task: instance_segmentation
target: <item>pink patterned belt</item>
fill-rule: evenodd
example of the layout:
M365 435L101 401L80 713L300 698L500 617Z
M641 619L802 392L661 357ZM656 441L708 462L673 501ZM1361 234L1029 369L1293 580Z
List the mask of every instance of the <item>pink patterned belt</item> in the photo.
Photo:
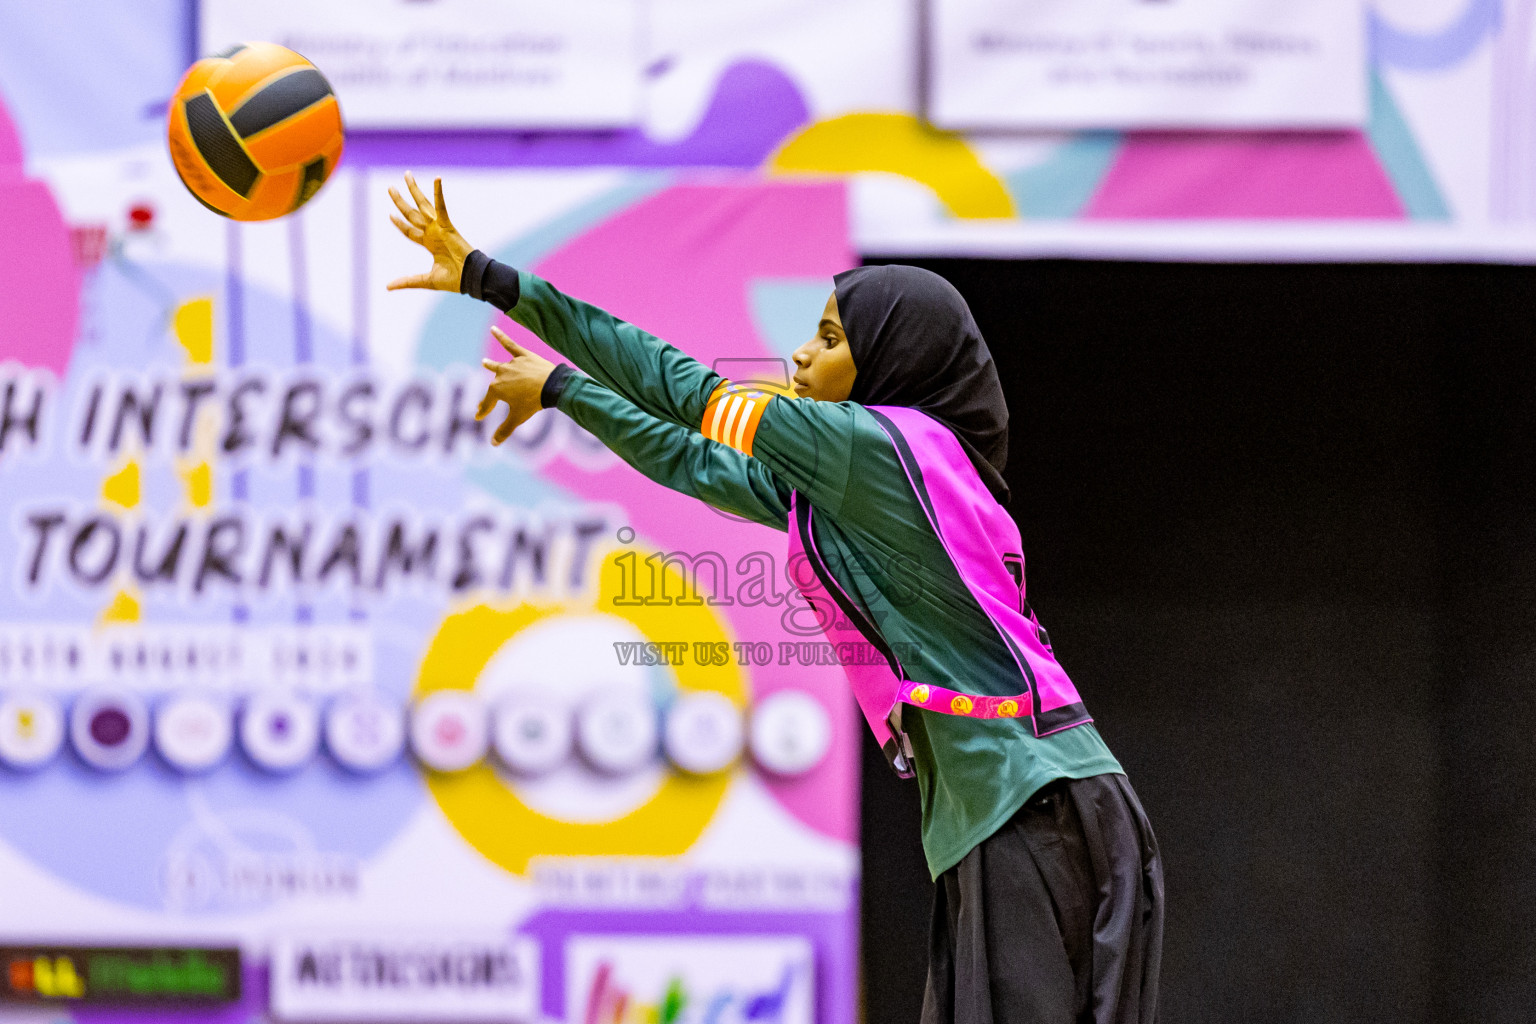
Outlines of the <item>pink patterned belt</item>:
M1010 697L996 697L967 694L933 685L905 680L896 695L898 700L922 708L946 714L983 719L1014 718L1031 714L1032 709L1028 692Z

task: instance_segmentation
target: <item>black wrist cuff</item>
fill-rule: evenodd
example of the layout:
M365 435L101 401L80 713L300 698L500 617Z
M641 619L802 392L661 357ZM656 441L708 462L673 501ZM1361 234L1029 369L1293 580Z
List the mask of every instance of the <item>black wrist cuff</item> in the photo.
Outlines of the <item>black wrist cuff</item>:
M460 292L476 299L486 301L504 311L509 311L516 306L520 298L520 279L517 269L492 259L477 248L467 256L461 273Z
M540 394L540 403L542 408L552 408L556 406L561 395L575 371L571 365L562 362L556 366L547 377Z
M462 269L459 289L461 293L476 299L482 299L481 285L485 269L491 259L478 249L471 252L466 258Z

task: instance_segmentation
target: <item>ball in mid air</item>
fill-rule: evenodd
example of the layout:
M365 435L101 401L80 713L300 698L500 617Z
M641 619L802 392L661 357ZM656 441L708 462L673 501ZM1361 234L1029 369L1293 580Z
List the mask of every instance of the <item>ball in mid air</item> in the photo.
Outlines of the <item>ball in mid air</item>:
M168 113L169 148L177 172L192 194L207 207L232 219L249 221L274 219L298 208L320 189L341 156L345 135L340 110L329 83L314 65L297 53L272 43L249 43L199 61L188 70L172 98Z

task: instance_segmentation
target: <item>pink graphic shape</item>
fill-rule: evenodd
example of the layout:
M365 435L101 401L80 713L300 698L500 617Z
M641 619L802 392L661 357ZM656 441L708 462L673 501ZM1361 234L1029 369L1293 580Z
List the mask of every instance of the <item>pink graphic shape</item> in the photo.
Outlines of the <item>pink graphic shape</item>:
M9 169L20 170L23 163L23 152L17 131L9 116L2 97L0 97L0 172Z
M1357 132L1322 133L1141 133L1129 135L1083 216L1096 219L1185 219L1208 218L1330 219L1405 219L1406 210L1364 135Z
M641 201L563 246L532 269L565 291L640 326L708 364L719 358L776 358L753 325L749 295L753 278L828 278L857 263L848 238L844 185L753 181L739 183L676 186ZM549 479L585 500L622 502L639 537L673 551L722 553L731 567L746 553L765 551L779 570L778 587L785 590L786 535L766 527L736 521L706 508L696 500L658 486L621 461L595 472L558 458L541 470ZM824 834L850 842L858 839L858 718L841 668L772 665L746 668L756 701L783 689L801 689L821 701L833 724L831 745L821 765L798 780L762 776L774 796L799 820ZM782 630L783 606L748 606L721 607L736 641L777 641L798 639ZM553 355L526 330L501 317L497 323L531 348ZM506 358L496 341L487 337L487 355Z
M74 340L79 308L79 276L73 258L68 229L46 184L26 177L19 137L0 98L0 209L4 209L8 225L0 235L0 344L0 363L13 361L29 367L49 369L61 377L67 365Z

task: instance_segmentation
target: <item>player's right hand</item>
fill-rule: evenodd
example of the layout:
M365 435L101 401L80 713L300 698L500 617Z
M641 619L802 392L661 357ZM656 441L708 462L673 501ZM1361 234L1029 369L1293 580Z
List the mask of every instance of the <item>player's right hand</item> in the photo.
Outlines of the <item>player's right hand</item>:
M391 215L391 220L406 237L426 248L433 258L432 268L425 273L397 278L387 285L388 289L422 288L458 292L460 285L464 263L473 248L454 227L447 212L440 177L434 180L435 202L430 202L417 185L413 175L406 171L405 181L415 204L407 204L393 186L388 191L401 216Z

